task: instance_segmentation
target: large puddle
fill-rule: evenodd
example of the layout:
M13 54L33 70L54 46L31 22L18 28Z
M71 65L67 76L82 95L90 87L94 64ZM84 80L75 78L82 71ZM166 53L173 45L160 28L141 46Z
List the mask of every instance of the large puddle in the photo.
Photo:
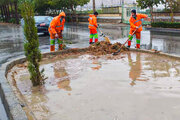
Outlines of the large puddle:
M4 25L0 24L0 37L1 35L0 44L0 65L7 62L8 61L24 54L23 51L23 35L22 28L18 26L10 24L9 26L8 24ZM180 50L179 48L180 44L179 33L172 33L171 31L167 32L157 32L149 31L144 29L144 31L142 31L142 41L141 46L142 44L142 49L155 49L164 52L172 54L180 54ZM67 45L68 47L73 48L83 48L89 46L88 42L89 38L89 35L88 24L79 24L75 25L71 24L68 23L65 27L64 33L63 35L65 40L72 42L72 44ZM119 42L124 43L126 40L129 34L129 26L125 27L109 24L106 24L102 25L102 30L106 35L110 37L112 43L117 42ZM40 44L40 48L42 52L46 52L49 51L49 36L40 36L39 38ZM0 119L7 119L4 114L5 112L1 103L0 104ZM133 39L132 46L133 48L135 45L135 39ZM99 37L100 41L105 39L103 39L100 35Z
M48 78L44 86L42 87L32 87L26 67L26 65L18 65L13 68L8 75L8 79L13 87L13 88L20 100L26 102L25 109L30 119L34 117L39 120L117 120L179 120L180 116L180 61L166 57L161 57L156 55L132 52L125 52L113 59L108 56L97 57L85 54L83 55L79 55L67 56L60 60L58 57L44 60L41 64L41 68L45 68L45 73Z

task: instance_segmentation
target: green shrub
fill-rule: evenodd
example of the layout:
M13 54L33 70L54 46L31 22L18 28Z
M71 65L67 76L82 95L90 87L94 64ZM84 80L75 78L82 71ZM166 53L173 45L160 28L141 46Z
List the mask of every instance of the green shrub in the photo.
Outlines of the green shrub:
M180 22L173 22L175 23L169 22L153 22L155 23L151 23L152 28L153 27L157 27L168 28L180 28Z
M3 18L1 16L0 18L0 22L3 22Z
M15 18L11 18L9 21L9 23L14 23L15 24L16 23L16 19Z

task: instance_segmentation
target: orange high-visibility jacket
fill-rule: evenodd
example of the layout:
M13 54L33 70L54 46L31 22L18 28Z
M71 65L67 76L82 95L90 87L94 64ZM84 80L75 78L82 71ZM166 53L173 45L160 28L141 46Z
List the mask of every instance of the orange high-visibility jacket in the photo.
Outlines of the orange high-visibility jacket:
M148 16L144 14L136 14L136 20L131 16L129 21L130 23L130 29L132 30L136 30L136 26L137 27L141 26L137 31L140 32L144 29L142 29L142 21L140 21L144 18L147 18Z
M61 12L59 15L59 16L54 17L50 24L49 29L49 33L52 34L60 33L63 29L64 30L65 19L64 18L61 22L60 19L63 15L65 17L66 16L64 12Z
M91 29L95 29L96 31L98 26L97 21L97 17L96 19L95 15L89 15L89 20L88 18L89 24L88 28Z

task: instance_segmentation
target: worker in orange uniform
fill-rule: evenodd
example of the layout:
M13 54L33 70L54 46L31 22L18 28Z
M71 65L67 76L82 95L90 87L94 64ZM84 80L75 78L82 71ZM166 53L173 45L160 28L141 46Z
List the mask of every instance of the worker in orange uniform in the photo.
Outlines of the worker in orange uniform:
M130 27L129 38L130 38L128 42L128 46L130 49L132 38L133 40L133 35L131 38L131 36L136 29L138 30L135 32L136 36L136 48L139 49L140 49L140 45L141 33L142 29L143 31L142 26L142 21L143 19L147 19L149 17L147 15L143 14L136 14L136 10L132 10L131 12L131 16L129 21L130 23Z
M61 12L59 15L59 16L54 17L50 24L49 28L50 38L50 50L51 52L55 51L55 39L57 39L58 45L59 50L62 50L63 48L62 33L64 29L65 20L65 16L66 16L64 12Z
M89 44L93 44L94 42L93 43L93 38L95 38L95 43L98 42L98 35L97 30L98 26L97 21L98 12L94 12L94 15L89 15L89 20L88 18L89 24L89 26L88 27L90 31L90 37Z

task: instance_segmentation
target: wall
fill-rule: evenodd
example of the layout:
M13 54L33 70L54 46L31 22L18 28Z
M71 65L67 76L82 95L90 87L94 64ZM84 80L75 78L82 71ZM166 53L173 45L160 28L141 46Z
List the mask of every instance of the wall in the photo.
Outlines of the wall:
M154 21L157 22L163 21L167 22L171 22L171 13L169 12L155 12L153 13L154 19ZM174 15L174 22L180 22L180 12L175 12Z
M121 23L121 14L99 14L98 19L97 19L99 23ZM77 20L79 22L88 22L89 14L77 14L76 18L74 15L73 20L73 21ZM70 21L68 20L73 18L72 17L69 13L69 15L67 15L67 21Z

